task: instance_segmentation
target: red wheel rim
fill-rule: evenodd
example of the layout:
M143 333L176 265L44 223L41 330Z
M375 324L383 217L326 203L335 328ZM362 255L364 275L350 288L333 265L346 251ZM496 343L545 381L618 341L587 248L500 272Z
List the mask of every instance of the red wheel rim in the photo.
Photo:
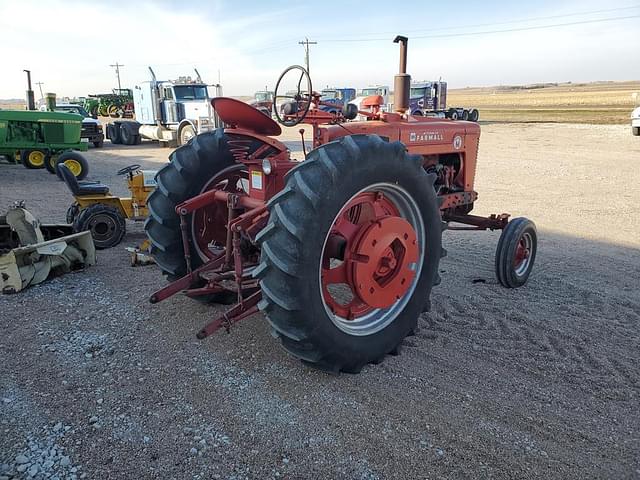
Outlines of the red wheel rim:
M326 307L338 317L351 321L361 318L378 309L388 308L404 296L412 285L417 272L416 265L419 259L419 247L416 232L411 223L404 218L393 199L381 192L369 191L356 195L341 210L331 228L324 248L320 273L321 288Z
M516 274L520 276L526 273L530 263L531 254L533 246L533 241L529 233L524 233L519 240L514 254L513 265Z
M228 215L228 208L225 202L216 202L198 210L193 213L191 221L192 227L192 236L196 252L202 261L213 259L224 253L226 243ZM215 189L226 191L232 193L239 193L247 191L243 184L248 177L245 165L235 165L221 171L208 182L199 193L203 193Z

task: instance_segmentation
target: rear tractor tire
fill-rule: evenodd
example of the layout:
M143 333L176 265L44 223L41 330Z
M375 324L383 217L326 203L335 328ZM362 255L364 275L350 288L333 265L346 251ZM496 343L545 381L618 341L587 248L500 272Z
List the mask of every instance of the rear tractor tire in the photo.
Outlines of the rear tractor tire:
M495 270L498 281L506 288L516 288L522 286L526 283L533 268L537 251L537 233L535 225L532 221L526 218L520 217L510 221L502 232L497 247L495 257Z
M74 231L90 231L97 249L103 249L110 248L119 244L123 238L126 232L126 225L125 218L121 211L109 205L96 203L80 211L73 221ZM73 205L67 212L67 220Z
M149 216L145 223L145 230L151 243L151 252L157 264L170 281L184 276L187 272L180 227L180 219L175 210L176 205L201 193L225 180L231 189L242 175L243 165L237 164L228 148L224 133L221 129L195 136L188 144L177 148L170 156L170 163L166 164L156 175L157 187L148 199ZM219 246L223 245L226 234L226 207L219 211L217 207L213 206L205 212L201 211L189 217L192 232L190 236L191 268L195 269L214 256L208 247L212 242ZM210 295L193 297L197 300L207 302L229 303L230 295L226 291ZM202 230L213 231L213 237L202 238L198 224L209 227ZM214 219L215 224L208 224L206 218Z
M46 164L51 156L47 151L38 149L28 149L21 151L20 155L22 164L25 168L32 169L40 169L45 168Z
M60 180L64 180L57 169L57 165L64 163L78 180L82 180L88 175L89 167L87 160L79 152L73 151L66 151L59 155L56 164L56 172Z
M441 218L433 185L436 175L424 172L420 157L407 154L401 142L388 143L375 135L353 135L324 145L310 152L307 159L288 173L285 188L269 202L270 220L257 239L261 246L261 262L253 274L261 280L262 300L259 305L286 351L313 367L336 373L342 371L356 374L367 363L380 363L386 354L396 354L404 338L416 330L418 317L429 299L441 256Z

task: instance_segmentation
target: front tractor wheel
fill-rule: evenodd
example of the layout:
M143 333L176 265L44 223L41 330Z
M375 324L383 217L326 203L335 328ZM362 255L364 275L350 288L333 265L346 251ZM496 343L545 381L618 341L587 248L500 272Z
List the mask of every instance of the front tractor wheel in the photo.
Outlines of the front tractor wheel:
M505 288L516 288L522 286L527 282L535 261L537 250L537 233L535 225L531 220L522 217L511 220L503 230L497 246L495 258L495 268L497 279Z
M125 218L120 210L108 205L96 203L80 211L73 221L74 231L90 231L96 248L101 249L111 248L119 244L122 240L126 232L126 225ZM67 212L67 217L69 217L70 212Z
M401 142L387 143L377 136L355 135L319 147L309 154L307 160L288 173L285 189L269 203L270 221L257 238L262 246L261 263L254 274L260 279L263 299L260 306L286 350L314 367L331 371L358 372L366 363L379 362L386 354L395 352L404 338L416 328L418 317L429 298L441 255L441 219L433 186L434 176L425 173L419 156L409 156Z

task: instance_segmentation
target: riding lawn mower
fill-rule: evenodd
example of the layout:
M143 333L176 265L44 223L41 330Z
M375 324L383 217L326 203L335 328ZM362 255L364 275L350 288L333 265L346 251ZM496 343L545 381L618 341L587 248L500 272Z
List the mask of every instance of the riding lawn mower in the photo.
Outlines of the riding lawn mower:
M235 323L262 310L274 335L288 352L314 367L333 372L358 372L365 364L381 362L387 354L396 354L403 339L416 331L419 314L429 309L431 288L439 283L438 264L446 252L441 245L444 229L503 230L496 251L495 268L498 281L507 288L521 287L527 281L536 257L537 237L534 223L522 217L509 221L508 213L483 217L470 214L479 195L473 190L480 132L478 123L408 115L410 78L406 71L407 37L398 36L394 41L400 44L400 72L395 78L395 111L383 113L381 96L367 97L360 112L354 104L332 113L323 110L319 92L314 91L308 72L301 66L290 66L279 78L274 92L275 112L279 124L290 127L303 123L311 126L313 150L306 152L303 135L304 162L294 161L287 146L276 138L281 132L280 125L251 106L231 98L217 97L211 102L226 128L198 135L172 153L169 162L156 174L157 188L148 199L149 216L145 226L155 260L171 283L151 295L150 302L157 303L179 292L196 299L219 303L233 294L235 304L196 334L201 339L224 327L228 332ZM286 94L285 81L292 78L298 89ZM359 114L367 120L350 122Z
M117 175L126 176L128 189L131 193L131 197L117 197L111 193L108 186L98 182L86 181L78 181L69 168L64 164L57 164L58 173L65 182L75 201L67 210L66 219L67 223L72 225L75 232L90 231L97 249L110 248L120 243L126 232L126 219L134 221L144 221L148 215L147 204L147 199L156 186L155 177L156 171L142 170L139 164L130 165L117 171Z

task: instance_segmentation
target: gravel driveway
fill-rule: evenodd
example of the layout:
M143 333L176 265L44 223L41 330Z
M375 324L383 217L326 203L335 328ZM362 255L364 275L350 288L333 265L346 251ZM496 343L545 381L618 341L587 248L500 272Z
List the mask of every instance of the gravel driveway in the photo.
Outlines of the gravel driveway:
M419 332L405 341L401 354L365 368L361 374L332 376L310 369L285 354L270 334L261 314L240 323L228 335L223 332L200 342L194 336L202 325L223 311L179 296L152 306L146 298L165 283L155 266L131 268L124 248L145 238L140 224L131 224L123 245L98 253L98 266L60 277L16 295L0 296L0 480L9 478L312 479L566 478L640 478L640 224L638 217L640 142L621 126L483 124L478 172L478 214L507 211L528 216L537 223L541 240L536 267L527 287L505 291L494 278L492 261L498 233L446 232L444 242L450 254L441 263L443 283L434 290L431 313L421 315ZM0 169L0 208L25 198L29 209L44 221L61 221L71 199L63 184L47 173L1 164ZM88 152L91 177L108 183L116 193L125 194L124 179L113 172L131 162L157 169L170 153L150 143L134 147L111 146Z

